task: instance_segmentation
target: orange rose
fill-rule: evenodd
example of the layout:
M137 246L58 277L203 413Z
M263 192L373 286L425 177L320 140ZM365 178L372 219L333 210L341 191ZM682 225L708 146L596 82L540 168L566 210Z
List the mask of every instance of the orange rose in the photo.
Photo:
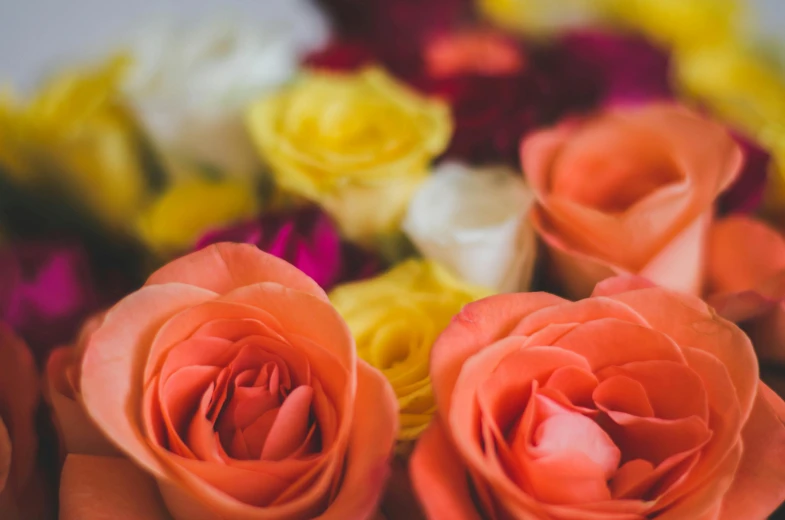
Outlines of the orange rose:
M420 439L410 464L414 486L429 518L472 519L487 518L610 519L763 519L785 498L785 403L758 380L757 363L750 341L738 327L719 317L698 298L656 287L640 277L616 277L601 283L591 298L572 303L544 292L495 296L468 305L441 336L432 350L431 375L439 417Z
M25 343L19 338L4 324L0 324L0 519L9 520L38 518L41 512L36 510L41 504L30 504L30 494L36 492L38 483L34 478L37 438L34 422L34 416L39 400L39 387L33 358Z
M395 395L383 376L356 357L354 342L345 324L316 283L289 264L248 245L218 244L176 260L152 275L144 287L112 307L87 342L81 366L81 403L102 434L124 452L128 459L87 454L69 454L63 469L60 492L61 519L122 518L193 520L234 519L360 519L372 516L389 469L388 462L398 428Z
M555 274L572 297L586 297L598 281L617 274L638 274L666 287L696 294L701 290L706 236L717 195L730 184L741 168L743 155L739 147L723 127L683 107L669 104L654 104L635 108L617 108L584 120L565 122L554 128L532 134L522 144L522 165L537 199L532 221L550 250Z

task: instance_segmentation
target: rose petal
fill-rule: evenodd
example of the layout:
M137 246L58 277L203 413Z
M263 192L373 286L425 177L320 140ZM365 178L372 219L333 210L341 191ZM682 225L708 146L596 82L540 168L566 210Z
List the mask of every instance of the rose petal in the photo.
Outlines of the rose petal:
M104 518L116 520L171 520L167 512L152 478L128 460L121 458L71 454L67 457L62 473L60 487L60 512L59 516L61 520L78 520Z
M157 476L165 475L166 471L160 461L150 450L137 419L128 413L128 409L141 409L142 393L142 376L152 338L162 324L174 314L215 297L215 293L195 287L181 284L166 284L145 287L122 300L108 312L102 325L92 336L84 355L81 381L83 400L90 417L106 436L139 464Z
M222 243L213 245L173 261L152 274L145 285L153 285L177 282L204 288L222 294L243 286L267 281L279 283L289 288L307 293L326 301L327 297L323 290L311 279L287 262L247 244ZM210 273L210 277L205 277L203 273Z
M611 296L617 294L631 291L641 289L651 288L657 285L645 277L633 275L623 275L603 280L596 285L590 297Z
M85 454L108 456L118 456L118 451L104 436L89 417L82 404L80 395L73 395L73 390L64 380L66 375L65 371L73 361L75 347L62 347L52 351L47 361L46 370L48 393L47 397L52 410L60 439L64 446L66 453Z
M346 470L338 494L323 515L316 517L322 520L342 520L350 517L363 518L371 515L381 497L382 491L390 470L389 463L398 430L398 408L396 396L384 376L360 359L357 371L357 394L354 411L351 436L347 453Z
M302 443L308 431L310 410L313 397L313 389L306 386L300 386L295 389L286 397L268 434L261 452L261 459L266 460L283 460Z
M751 413L742 433L744 450L741 463L733 480L733 484L724 497L720 519L727 520L742 518L766 518L785 500L785 423L785 416L777 416L776 409L783 411L784 404L781 399L762 384Z
M770 294L764 285L768 279L785 270L785 240L782 235L762 222L743 216L732 216L716 222L711 226L707 272L711 293L733 293L753 289L758 289L769 297L778 298L785 297L785 286L780 288L783 292L776 294Z
M750 412L757 388L757 362L753 348L748 338L739 328L716 315L706 304L697 298L683 294L656 288L618 294L611 298L625 303L636 310L650 323L652 328L666 334L680 345L689 346L703 350L718 358L729 371L741 403L744 418ZM713 340L707 341L707 337Z
M452 393L463 364L467 359L483 348L508 334L522 318L538 310L566 302L562 299L546 293L528 293L520 294L502 295L468 304L453 320L451 324L436 341L431 352L431 375L435 400L441 413L448 414L451 407Z
M414 489L428 517L433 518L445 517L457 520L480 520L480 516L470 497L471 493L469 488L467 471L461 464L459 455L453 448L449 437L437 419L436 419L420 437L410 460L410 473Z

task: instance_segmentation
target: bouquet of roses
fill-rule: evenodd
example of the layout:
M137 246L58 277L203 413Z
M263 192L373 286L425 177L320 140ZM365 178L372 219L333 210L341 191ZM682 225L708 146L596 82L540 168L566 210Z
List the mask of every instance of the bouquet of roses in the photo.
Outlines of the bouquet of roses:
M268 0L268 16L255 21L147 28L98 61L56 71L31 95L0 94L0 519L254 520L349 519L755 520L769 517L785 500L785 136L785 74L773 45L757 38L737 0Z

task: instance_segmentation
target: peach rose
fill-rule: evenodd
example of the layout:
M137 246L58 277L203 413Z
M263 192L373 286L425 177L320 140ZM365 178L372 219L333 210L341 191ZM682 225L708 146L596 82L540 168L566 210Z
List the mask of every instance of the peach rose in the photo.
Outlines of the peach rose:
M534 133L523 141L521 151L523 168L538 201L532 214L534 224L550 250L554 273L569 295L576 298L587 296L598 281L619 274L638 274L666 287L697 294L702 288L706 234L712 218L714 200L731 182L740 170L743 160L741 149L723 127L681 106L657 103L639 107L616 108L586 119L564 122L554 128Z
M714 520L763 519L785 499L785 403L758 380L757 363L750 341L738 327L723 319L698 298L657 287L640 277L616 277L599 284L592 297L573 303L543 292L494 296L467 306L438 340L432 351L431 374L439 416L417 445L410 465L414 486L429 518L471 519L488 518L608 519L639 518Z
M13 333L7 325L0 323L0 518L7 520L26 520L39 517L40 512L32 510L38 506L30 503L30 493L36 486L34 475L37 446L37 438L34 421L35 412L39 401L40 391L33 358L25 343Z
M99 456L94 453L69 454L64 464L60 490L60 519L123 518L192 520L323 519L368 518L373 514L389 469L388 464L398 427L396 397L382 375L357 358L350 331L315 282L286 262L245 244L217 244L176 260L153 274L143 288L115 304L88 338L81 366L80 401L100 432L128 457Z
M741 324L751 338L762 364L762 375L781 395L785 395L785 300L785 238L776 230L757 220L742 216L733 216L718 221L711 227L707 269L707 301L725 318Z

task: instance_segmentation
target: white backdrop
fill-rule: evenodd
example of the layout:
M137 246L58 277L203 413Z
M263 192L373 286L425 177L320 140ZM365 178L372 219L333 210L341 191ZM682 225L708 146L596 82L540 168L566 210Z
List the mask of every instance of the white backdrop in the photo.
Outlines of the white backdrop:
M43 71L71 57L78 56L92 49L100 48L117 41L135 27L161 16L178 19L202 19L206 14L255 17L264 9L263 3L278 0L0 0L0 85L10 82L21 88L30 87ZM761 25L767 34L780 35L785 45L785 0L750 0L758 9Z

